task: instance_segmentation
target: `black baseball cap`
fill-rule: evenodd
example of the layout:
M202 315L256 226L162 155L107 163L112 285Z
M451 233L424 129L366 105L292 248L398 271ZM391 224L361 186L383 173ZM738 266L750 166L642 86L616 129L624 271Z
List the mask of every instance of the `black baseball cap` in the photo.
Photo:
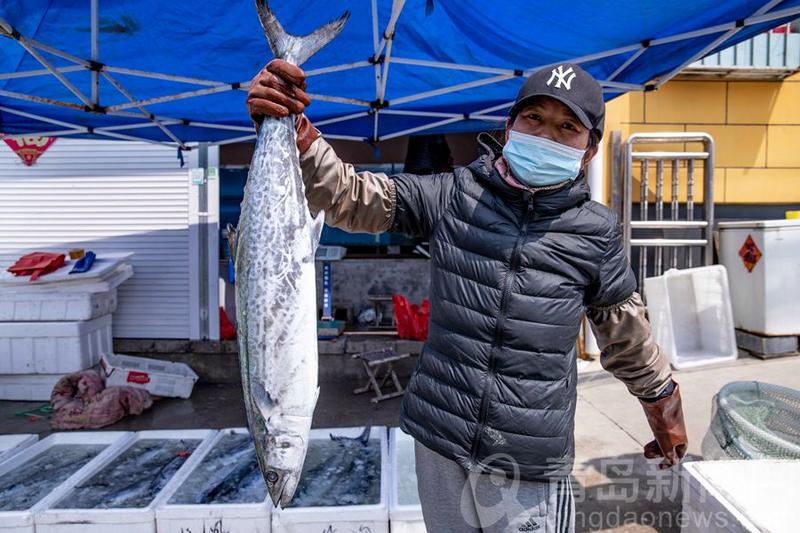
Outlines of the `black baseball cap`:
M596 79L575 63L563 63L542 68L531 74L523 84L509 113L512 118L533 98L539 96L548 96L558 100L570 108L583 125L597 136L598 141L602 136L604 127L605 105L602 88Z

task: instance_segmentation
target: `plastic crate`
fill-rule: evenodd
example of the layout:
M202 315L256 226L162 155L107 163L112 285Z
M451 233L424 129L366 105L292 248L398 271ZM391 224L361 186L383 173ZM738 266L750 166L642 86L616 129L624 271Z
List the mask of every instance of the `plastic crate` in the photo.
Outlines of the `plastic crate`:
M415 443L413 437L403 432L398 428L389 428L389 468L391 484L389 503L389 520L392 533L427 533L423 518L417 486L415 455Z
M99 362L102 355L112 351L112 324L111 315L105 315L88 321L70 322L12 322L0 323L0 368L0 374L61 374L83 370L92 367Z
M59 471L65 479L53 480L58 482L46 493L42 495L26 509L0 512L0 533L35 533L35 517L59 498L66 488L81 481L87 472L105 460L110 458L133 437L133 433L127 432L103 431L105 432L85 432L55 433L21 451L8 460L0 464L0 484L3 478L43 453L53 446L65 444L72 445L102 445L106 447L84 465L77 465L73 470Z
M662 276L647 278L644 285L648 311L654 337L674 368L681 369L734 360L738 357L730 295L726 268L720 264L706 267L681 270L669 270Z
M380 503L363 505L296 507L289 507L284 509L274 508L272 514L272 532L277 533L318 533L322 531L332 531L351 532L369 531L373 533L389 533L388 512L388 497L390 481L389 477L388 458L387 431L385 427L375 426L371 429L370 440L378 440L381 452ZM363 427L311 429L310 440L330 439L330 434L355 437L362 433Z
M121 447L115 450L115 454L84 468L80 479L68 484L62 489L48 508L36 514L35 519L36 533L107 533L111 532L138 533L156 533L155 516L154 509L160 504L160 500L169 488L169 481L145 506L139 507L101 509L95 508L86 509L58 508L61 502L68 501L81 482L86 482L111 464L132 446L143 439L153 439L168 440L172 439L199 440L200 442L180 468L173 474L173 478L185 470L192 468L211 443L217 432L213 430L153 430L138 432Z
M800 461L751 460L730 461L699 461L684 464L683 511L682 532L688 533L725 532L792 532L797 530L796 517L796 507L800 494L800 485L796 482L800 477Z
M2 374L0 377L0 400L33 401L49 401L53 388L63 374Z
M38 435L32 434L15 434L13 435L0 435L0 463L4 462L24 449L34 443L38 441Z
M246 428L221 429L207 449L198 459L193 468L181 472L180 476L176 475L169 487L164 489L167 493L156 510L157 529L159 533L178 533L210 531L228 531L232 533L271 533L270 515L272 504L268 494L261 502L242 503L183 504L173 502L176 495L187 482L192 482L191 476L220 442L225 437L234 434L250 435Z
M100 363L107 386L131 386L145 389L155 396L189 398L194 385L198 379L197 375L187 364L133 356L113 354L103 355Z

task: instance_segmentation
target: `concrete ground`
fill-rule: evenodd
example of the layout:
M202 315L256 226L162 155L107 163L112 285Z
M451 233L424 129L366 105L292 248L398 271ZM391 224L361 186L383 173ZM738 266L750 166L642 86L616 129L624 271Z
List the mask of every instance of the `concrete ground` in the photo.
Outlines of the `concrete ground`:
M679 471L660 471L641 457L641 449L652 437L638 402L628 394L624 386L602 370L597 362L581 364L578 389L578 404L575 424L576 444L575 480L577 505L577 527L579 531L679 531L681 496ZM727 382L742 380L756 380L800 389L800 356L764 361L744 356L733 363L675 372L675 379L680 383L690 443L689 452L691 458L700 458L700 445L710 422L712 397ZM130 430L178 428L218 428L244 426L245 421L240 388L236 385L201 385L196 386L191 400L166 399L157 402L151 410L137 417L131 417L105 429L114 430ZM314 427L337 427L369 424L393 426L398 425L399 397L373 405L366 395L354 396L351 390L361 383L351 379L323 382L314 420ZM44 436L50 432L47 419L14 415L39 406L37 402L6 402L0 402L0 433L37 433Z

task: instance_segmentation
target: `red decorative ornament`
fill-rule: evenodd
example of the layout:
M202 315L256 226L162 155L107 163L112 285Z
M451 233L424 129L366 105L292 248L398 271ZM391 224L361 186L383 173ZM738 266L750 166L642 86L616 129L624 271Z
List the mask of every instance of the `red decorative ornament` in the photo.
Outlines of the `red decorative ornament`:
M13 136L4 136L3 140L20 158L26 166L32 166L43 153L55 142L56 138L52 137Z
M739 251L739 256L741 257L746 269L751 273L762 256L763 255L750 234L747 238Z

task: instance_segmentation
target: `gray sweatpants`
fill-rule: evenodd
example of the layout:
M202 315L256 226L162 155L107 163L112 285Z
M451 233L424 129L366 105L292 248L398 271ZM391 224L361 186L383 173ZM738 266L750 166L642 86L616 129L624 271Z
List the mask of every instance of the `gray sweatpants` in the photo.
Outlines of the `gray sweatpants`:
M444 457L415 441L416 469L418 486L424 522L429 533L510 532L560 533L574 531L575 515L573 496L569 478L543 482L512 480L504 476L470 473L455 462Z

